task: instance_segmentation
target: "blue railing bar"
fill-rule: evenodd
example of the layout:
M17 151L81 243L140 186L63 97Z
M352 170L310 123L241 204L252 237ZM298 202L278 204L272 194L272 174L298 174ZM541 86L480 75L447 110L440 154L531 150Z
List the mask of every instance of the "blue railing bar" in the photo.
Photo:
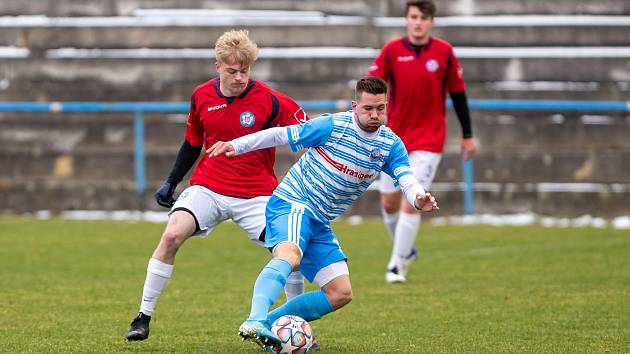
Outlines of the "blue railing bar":
M473 158L466 160L462 159L462 175L464 184L463 197L463 205L464 213L469 215L474 213L474 200L473 181L474 171Z
M189 102L118 102L114 103L90 102L0 102L0 111L9 112L134 112L138 111L147 112L187 112L189 108ZM630 102L620 101L580 101L558 100L511 100L489 99L470 99L469 104L471 109L490 110L552 111L556 110L567 111L593 111L630 112ZM333 111L350 109L350 100L303 100L298 101L306 111ZM450 99L446 104L451 108Z
M144 205L143 198L146 187L146 177L145 173L146 169L145 163L144 128L144 119L142 111L136 111L134 114L134 162L135 188L138 198L138 206L140 210L144 210Z
M556 110L565 111L603 111L630 112L630 102L616 101L586 101L564 100L512 100L490 99L481 99L477 100L469 100L470 109L487 110L513 110L536 111L552 111ZM448 107L451 108L452 104L449 100Z

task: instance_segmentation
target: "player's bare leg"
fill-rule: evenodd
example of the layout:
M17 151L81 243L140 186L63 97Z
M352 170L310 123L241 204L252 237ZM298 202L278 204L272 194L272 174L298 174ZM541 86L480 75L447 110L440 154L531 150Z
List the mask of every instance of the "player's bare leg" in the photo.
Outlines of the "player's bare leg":
M173 265L176 253L184 242L195 232L196 224L192 215L185 211L175 211L171 216L160 241L149 262L147 270L147 276L145 281L139 315L133 320L125 338L131 341L146 340L149 335L149 325L154 308L161 293L171 276L173 269Z

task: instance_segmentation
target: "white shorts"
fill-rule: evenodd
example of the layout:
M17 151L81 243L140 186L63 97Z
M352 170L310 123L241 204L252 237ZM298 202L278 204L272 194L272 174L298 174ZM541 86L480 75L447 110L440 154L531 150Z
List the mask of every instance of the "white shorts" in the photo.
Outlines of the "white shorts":
M258 239L265 227L265 208L270 196L261 196L249 199L230 197L213 192L207 188L199 185L194 185L187 188L182 192L170 211L169 215L178 210L184 210L190 212L195 218L199 228L193 236L202 237L207 237L218 224L226 220L231 219L241 227L248 235L250 239L262 245L262 242Z
M442 155L438 153L423 151L413 151L409 153L409 162L414 176L425 190L429 190L436 173ZM395 187L392 178L385 173L380 173L380 180L379 191L382 193L394 193L398 191L400 187Z

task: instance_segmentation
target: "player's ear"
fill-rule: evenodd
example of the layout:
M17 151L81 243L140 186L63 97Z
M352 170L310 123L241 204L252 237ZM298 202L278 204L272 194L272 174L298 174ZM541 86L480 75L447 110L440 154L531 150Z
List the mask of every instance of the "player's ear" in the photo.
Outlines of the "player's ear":
M356 111L356 109L358 105L358 104L354 99L351 103L352 109L354 111Z
M220 66L220 64L218 60L215 62L215 68L217 72L219 72Z

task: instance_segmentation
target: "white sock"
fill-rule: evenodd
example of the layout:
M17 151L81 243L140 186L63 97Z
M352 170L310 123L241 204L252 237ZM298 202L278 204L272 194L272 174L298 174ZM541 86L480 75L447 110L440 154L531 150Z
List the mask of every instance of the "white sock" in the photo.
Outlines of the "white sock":
M151 316L161 292L166 285L171 276L174 266L169 264L164 263L156 259L151 258L148 264L147 275L144 286L142 300L140 308L140 311L149 316Z
M396 227L399 217L399 212L392 213L388 213L384 210L386 209L381 208L381 213L383 217L383 221L389 233L393 240L395 237L395 233Z
M288 301L295 297L304 293L304 278L302 274L298 271L299 272L292 272L287 278L285 286L285 293L287 301Z
M388 269L392 269L398 265L400 261L405 259L410 254L416 239L420 224L420 214L410 214L401 212L399 218L396 228L393 248L390 260L388 265Z

